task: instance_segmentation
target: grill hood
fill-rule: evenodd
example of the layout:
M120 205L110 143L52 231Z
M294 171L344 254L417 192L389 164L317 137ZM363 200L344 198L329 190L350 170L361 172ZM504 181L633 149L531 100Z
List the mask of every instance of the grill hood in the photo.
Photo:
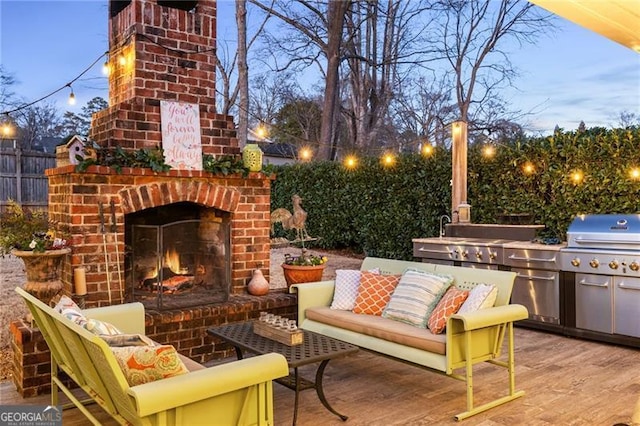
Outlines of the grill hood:
M573 220L567 231L567 248L602 249L629 250L640 251L640 214L591 214L589 215L579 215Z

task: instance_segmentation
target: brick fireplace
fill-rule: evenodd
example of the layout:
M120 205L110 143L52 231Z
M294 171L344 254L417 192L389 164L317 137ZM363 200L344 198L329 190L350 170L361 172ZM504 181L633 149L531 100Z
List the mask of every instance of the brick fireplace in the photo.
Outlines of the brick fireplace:
M153 172L149 169L125 168L118 172L105 166L90 166L86 171L78 172L73 165L46 170L49 181L49 215L51 220L65 225L71 233L72 251L62 266L63 292L74 295L73 273L76 268L85 268L87 286L86 307L103 306L137 300L145 304L147 335L159 342L173 344L181 353L201 362L231 354L231 349L212 341L206 333L208 326L256 318L262 310L294 318L296 298L282 291L259 297L249 295L246 289L254 268L260 267L268 277L270 262L270 194L272 177L261 173L221 176L198 170L173 169L167 172ZM216 0L178 1L147 0L113 1L109 1L109 108L94 115L90 137L101 147L135 151L160 145L162 141L161 100L198 105L202 154L240 155L232 117L217 114L215 104L215 69L212 52L216 45ZM196 228L208 252L179 267L192 282L174 300L172 292L164 292L165 284L146 285L146 276L138 274L143 262L133 259L140 248L133 247L139 227L152 226L161 228L184 220L197 220ZM38 330L22 321L12 323L14 359L14 383L23 397L39 394L49 390L49 356ZM158 269L162 269L164 260L158 260ZM221 256L206 257L215 251Z

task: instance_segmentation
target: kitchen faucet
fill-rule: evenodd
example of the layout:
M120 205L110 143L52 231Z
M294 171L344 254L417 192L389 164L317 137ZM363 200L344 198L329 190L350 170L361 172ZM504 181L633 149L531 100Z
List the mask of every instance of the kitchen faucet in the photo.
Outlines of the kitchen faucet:
M439 232L439 236L440 238L444 237L445 233L445 231L443 227L443 220L446 219L448 220L448 224L452 222L450 217L446 214L441 216L439 221L440 225Z

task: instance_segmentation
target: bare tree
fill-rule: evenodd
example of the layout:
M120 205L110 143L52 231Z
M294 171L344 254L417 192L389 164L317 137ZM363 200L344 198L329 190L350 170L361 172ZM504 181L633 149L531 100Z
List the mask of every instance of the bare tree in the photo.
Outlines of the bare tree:
M238 40L238 88L239 92L238 131L237 135L240 148L244 147L247 142L248 125L249 103L249 92L247 56L247 38L246 17L247 13L246 6L246 0L236 0L236 17Z
M16 112L16 118L19 128L19 137L21 145L23 149L32 149L34 142L45 137L60 137L60 118L59 111L53 103L44 102L36 105L33 105Z
M517 73L503 47L506 41L511 40L519 44L532 43L542 34L548 34L554 30L552 16L527 1L521 0L440 0L437 5L437 10L440 16L438 27L438 39L448 63L455 75L455 94L459 112L459 119L473 125L478 107L496 95L500 88L511 84Z
M420 76L418 78L406 80L391 106L391 113L397 129L406 136L404 142L404 150L408 150L407 144L413 143L413 150L426 142L440 146L447 146L450 140L444 124L453 121L456 116L455 112L456 106L451 98L449 82L445 77L438 80L434 77L430 79Z

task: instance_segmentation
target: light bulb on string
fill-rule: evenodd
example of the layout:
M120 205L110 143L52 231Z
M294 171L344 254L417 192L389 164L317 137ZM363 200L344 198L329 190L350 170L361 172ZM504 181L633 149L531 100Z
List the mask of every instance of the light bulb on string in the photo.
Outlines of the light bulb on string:
M482 152L483 157L488 158L493 158L495 155L495 147L491 144L487 144L483 147Z
M1 130L3 139L4 138L8 138L12 136L13 134L13 127L12 125L8 114L6 114L6 120L2 123Z
M530 175L534 173L535 172L535 168L533 164L530 162L526 162L523 166L523 170L525 174Z
M110 75L111 68L109 63L108 58L104 63L102 69L102 71L103 75L108 76Z
M68 104L71 105L75 105L76 103L76 98L71 85L67 83L67 87L69 87L71 92L70 93L68 100Z
M634 167L630 169L629 175L632 180L640 180L640 168L636 167Z
M421 151L424 156L430 156L433 154L434 148L430 143L425 143L427 144L423 145Z
M394 165L395 161L395 157L393 154L389 153L385 153L382 158L382 162L383 166L388 167L390 167Z
M305 161L309 161L312 157L312 152L310 148L308 147L302 147L300 151L299 152L299 156L300 160Z
M344 163L345 167L349 169L353 169L355 168L357 164L357 160L355 156L351 155L350 155L345 158Z
M582 183L584 179L584 175L582 171L580 170L576 170L571 173L571 180L574 185L578 185Z

